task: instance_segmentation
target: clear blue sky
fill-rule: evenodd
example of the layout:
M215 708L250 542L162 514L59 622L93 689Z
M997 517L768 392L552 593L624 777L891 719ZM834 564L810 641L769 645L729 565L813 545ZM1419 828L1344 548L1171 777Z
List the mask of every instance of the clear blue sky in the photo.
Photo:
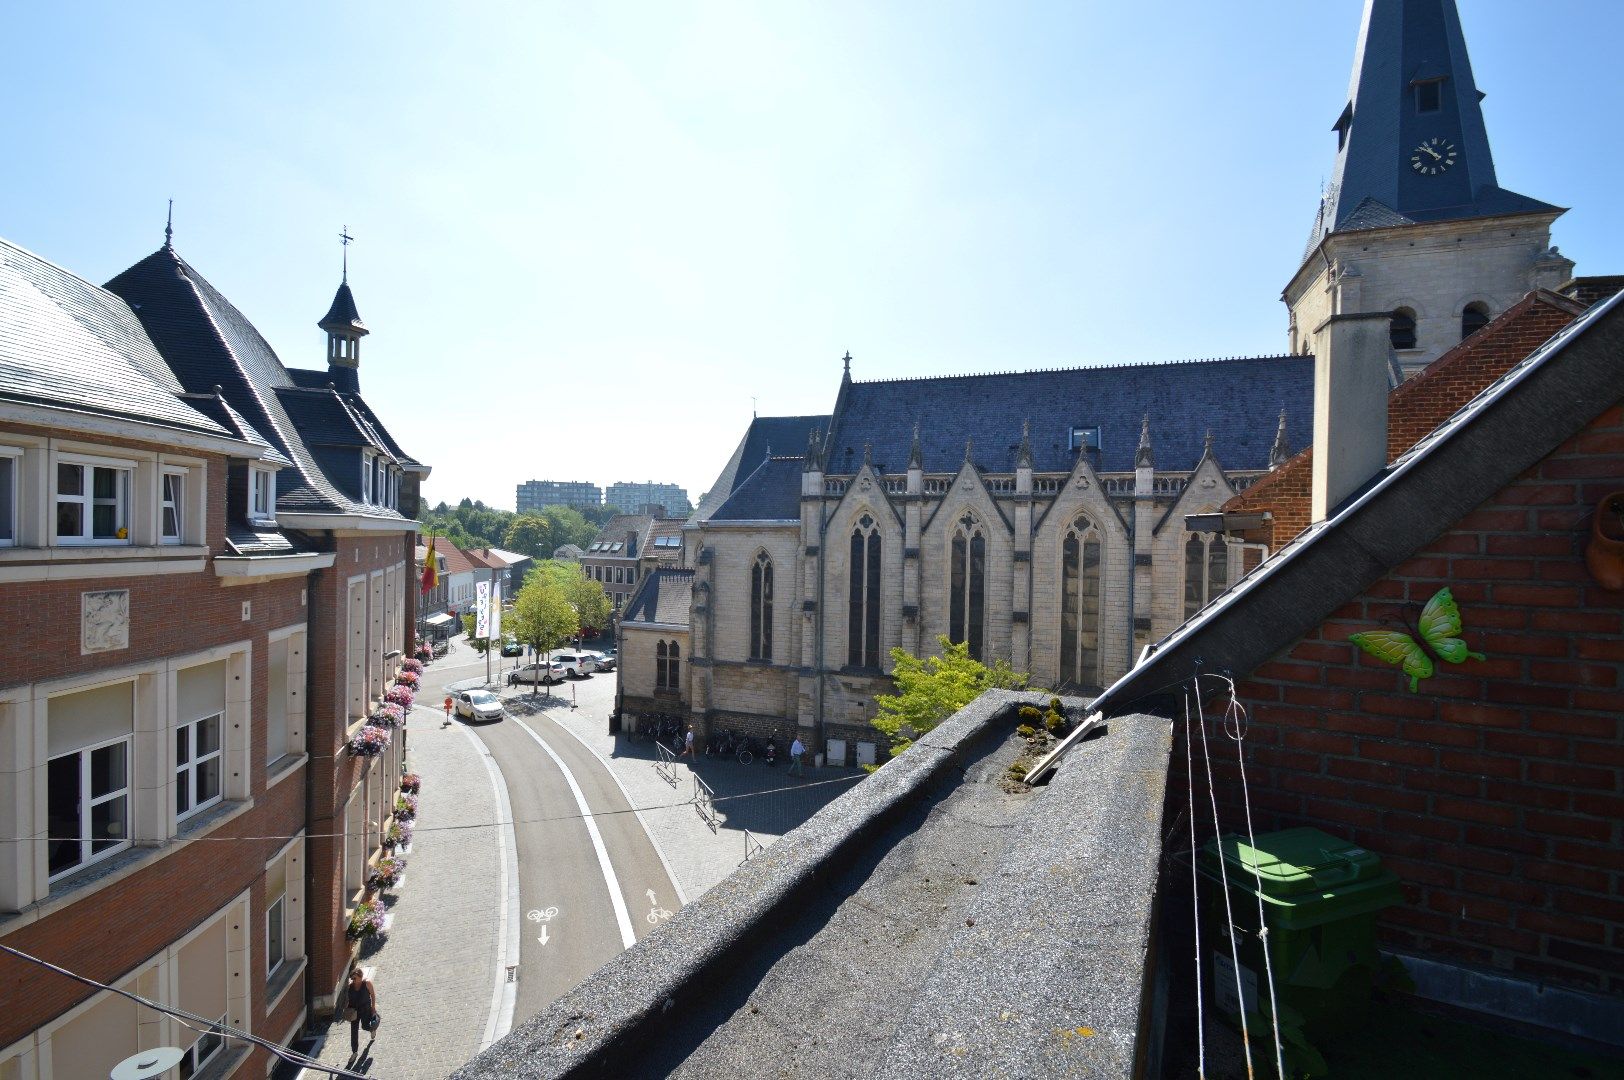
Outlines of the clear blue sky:
M511 509L514 483L529 478L678 481L697 499L739 439L756 396L763 415L828 411L847 348L858 379L1280 352L1287 319L1277 295L1296 266L1332 156L1358 28L1361 0L1126 3L768 3L16 4L3 21L0 234L99 283L160 246L166 198L175 198L177 249L246 313L292 367L323 364L320 318L338 281L340 226L355 234L350 277L371 336L362 348L362 388L408 450L436 467L425 492L432 501L470 496ZM1606 0L1460 0L1502 185L1571 208L1554 232L1582 273L1624 272L1618 42L1624 39L1624 5Z

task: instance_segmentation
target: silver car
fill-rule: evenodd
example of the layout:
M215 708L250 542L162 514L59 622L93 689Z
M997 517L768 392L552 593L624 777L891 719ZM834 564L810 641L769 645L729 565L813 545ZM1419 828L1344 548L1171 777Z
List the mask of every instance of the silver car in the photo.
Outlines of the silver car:
M505 710L501 699L489 691L481 689L457 692L454 700L457 714L475 720L502 720L505 716Z

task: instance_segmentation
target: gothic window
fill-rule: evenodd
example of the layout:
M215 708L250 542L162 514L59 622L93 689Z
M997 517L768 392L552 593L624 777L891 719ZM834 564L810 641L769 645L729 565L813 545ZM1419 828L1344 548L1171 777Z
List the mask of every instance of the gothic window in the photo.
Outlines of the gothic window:
M880 608L881 602L880 579L882 542L875 519L865 512L859 519L851 535L848 604L848 666L878 669L880 665Z
M1099 531L1087 517L1079 517L1068 529L1062 542L1061 575L1062 582L1060 671L1062 681L1085 685L1097 684L1099 672L1100 587L1102 546Z
M1415 313L1407 308L1399 308L1392 313L1390 321L1390 339L1392 348L1396 350L1409 350L1417 348Z
M955 524L951 547L949 618L949 639L955 643L967 643L970 657L980 660L983 654L985 615L985 535L973 513L967 510Z
M680 645L675 641L667 642L662 640L657 643L656 654L656 689L676 690L679 686Z
M750 618L750 658L758 660L772 660L773 568L772 562L765 552L757 553L751 573Z
M1461 338L1464 340L1483 328L1490 321L1490 317L1487 306L1479 302L1473 302L1464 308L1461 319Z
M1223 593L1228 587L1228 546L1221 535L1216 533L1191 533L1187 539L1185 549L1185 581L1184 612L1185 618L1191 617L1205 605Z

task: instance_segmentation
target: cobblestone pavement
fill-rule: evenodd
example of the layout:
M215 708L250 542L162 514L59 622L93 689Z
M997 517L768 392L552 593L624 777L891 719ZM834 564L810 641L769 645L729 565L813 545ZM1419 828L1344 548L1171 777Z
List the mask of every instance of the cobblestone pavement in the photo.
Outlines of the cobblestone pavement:
M363 951L362 965L371 967L382 1022L370 1050L351 1070L394 1080L439 1080L465 1063L480 1050L493 1009L504 893L499 828L488 825L502 818L482 749L460 724L442 728L441 687L469 657L465 647L430 666L407 728L408 767L423 778L417 826L403 883L393 894L391 927L382 943ZM323 1063L344 1067L349 1062L349 1024L326 1024L326 1039L318 1056Z

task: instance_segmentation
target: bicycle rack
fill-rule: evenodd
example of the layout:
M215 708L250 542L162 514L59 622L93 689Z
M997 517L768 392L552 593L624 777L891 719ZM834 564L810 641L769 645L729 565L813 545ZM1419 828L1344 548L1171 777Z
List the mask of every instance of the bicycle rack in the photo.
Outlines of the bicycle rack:
M653 763L656 771L667 783L675 789L678 785L678 780L675 773L675 756L663 743L656 739L655 743L657 754L657 760Z
M765 850L764 845L754 838L748 830L744 830L745 854L740 866L749 861L756 854L758 854Z
M714 834L718 830L720 819L714 804L714 790L699 777L694 776L694 793L691 800L701 818Z

